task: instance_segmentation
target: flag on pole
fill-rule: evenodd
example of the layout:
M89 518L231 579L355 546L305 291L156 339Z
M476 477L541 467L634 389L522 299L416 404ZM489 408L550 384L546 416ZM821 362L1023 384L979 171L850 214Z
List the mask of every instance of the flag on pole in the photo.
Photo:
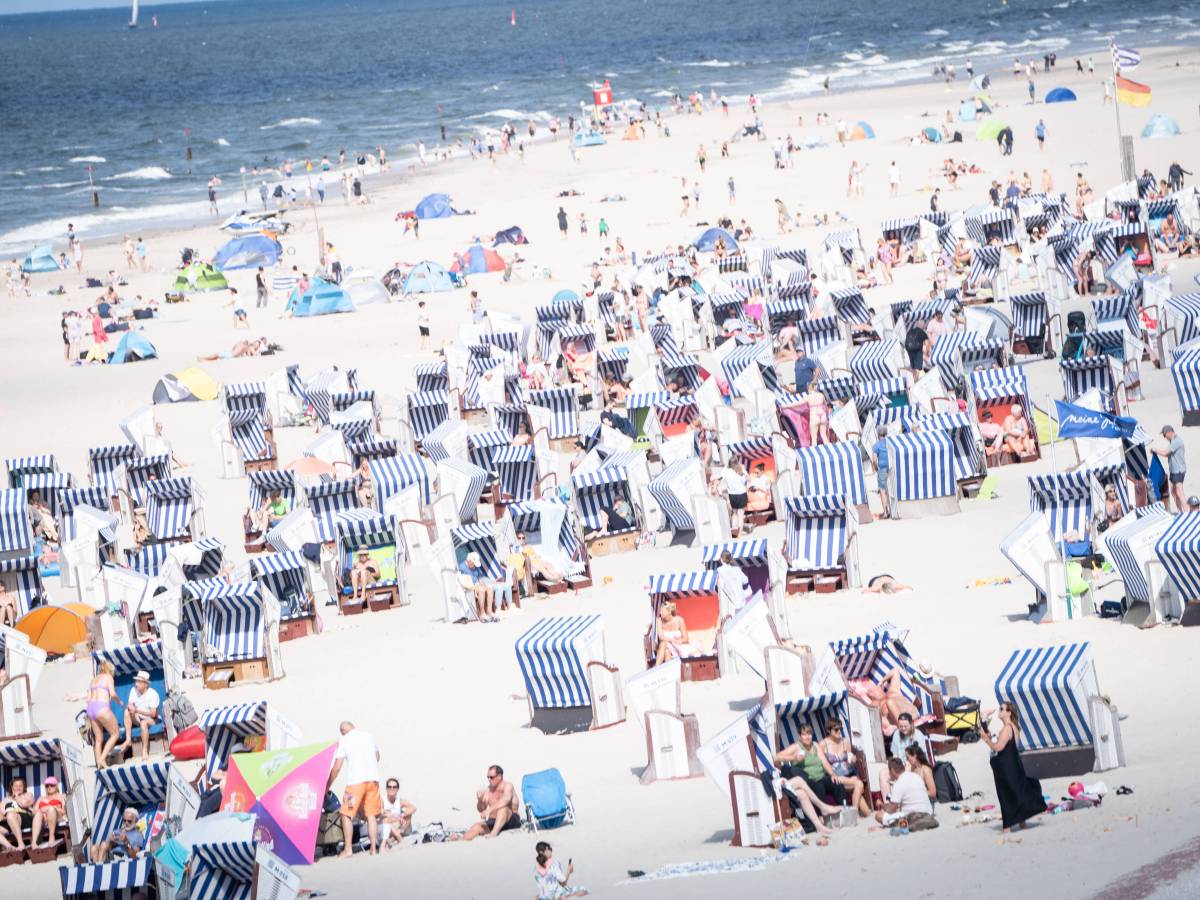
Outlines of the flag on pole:
M1134 106L1147 106L1151 104L1151 87L1125 78L1118 75L1115 79L1116 87L1116 98L1119 103Z
M1113 45L1111 49L1114 69L1118 73L1124 71L1131 71L1137 67L1141 61L1141 56L1138 51Z
M1116 416L1105 412L1088 409L1084 407L1054 400L1058 422L1058 438L1063 440L1077 437L1100 438L1111 438L1132 437L1137 424L1136 420L1128 417Z

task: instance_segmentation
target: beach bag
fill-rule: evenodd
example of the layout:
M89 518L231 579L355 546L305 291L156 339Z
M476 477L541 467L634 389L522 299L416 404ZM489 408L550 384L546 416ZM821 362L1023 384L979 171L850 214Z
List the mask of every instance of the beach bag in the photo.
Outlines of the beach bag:
M168 692L164 707L164 714L170 716L175 733L182 732L198 721L198 715L193 705L183 692L176 689Z
M947 733L953 736L960 736L965 733L976 731L980 724L980 705L978 701L968 697L951 697L944 704L944 721Z
M942 803L960 802L963 798L963 794L956 770L951 762L941 761L934 764L933 773L937 796L937 802Z
M176 761L185 761L203 758L205 749L205 735L198 726L191 726L179 732L170 744L169 750Z

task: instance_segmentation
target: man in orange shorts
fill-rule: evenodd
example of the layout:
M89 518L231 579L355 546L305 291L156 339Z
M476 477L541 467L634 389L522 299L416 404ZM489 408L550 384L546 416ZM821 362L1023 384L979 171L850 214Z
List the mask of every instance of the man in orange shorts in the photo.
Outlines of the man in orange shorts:
M344 767L346 775L346 785L343 792L340 812L344 842L344 847L340 857L350 857L353 853L352 838L354 817L360 814L366 819L370 844L369 851L372 856L377 854L377 819L383 809L379 787L379 751L374 736L357 728L350 721L343 721L339 728L341 735L327 786L328 791Z

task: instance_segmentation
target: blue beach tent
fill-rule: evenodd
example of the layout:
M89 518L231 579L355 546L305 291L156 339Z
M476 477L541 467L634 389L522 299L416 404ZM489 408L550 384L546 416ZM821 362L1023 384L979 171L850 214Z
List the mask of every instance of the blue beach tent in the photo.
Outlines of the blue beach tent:
M724 241L725 249L732 252L738 250L738 244L732 235L724 229L716 227L711 227L702 232L694 242L696 249L701 252L710 252L714 250L719 239Z
M314 277L305 294L300 294L298 289L294 289L286 307L297 317L314 316L354 311L355 307L349 296L341 287Z
M120 364L156 358L157 352L154 346L142 331L128 331L122 337L109 359L109 364Z
M416 206L415 211L418 219L438 219L451 217L453 213L450 196L446 194L430 194L423 198Z
M1044 102L1048 104L1052 103L1071 102L1078 100L1076 94L1068 88L1062 87L1058 87L1048 92L1044 98Z
M578 303L580 299L578 293L570 289L561 289L552 296L552 303Z
M29 273L45 272L58 270L59 266L52 252L51 246L47 244L34 247L26 257L22 266L23 271Z
M260 233L235 237L229 240L217 253L213 261L215 268L222 271L258 267L270 267L275 265L282 253L282 247L276 239L268 235Z
M576 147L582 147L602 145L606 143L605 135L602 132L589 130L585 131L581 129L576 132L572 141Z
M1173 136L1180 134L1181 130L1177 122L1170 115L1160 113L1153 115L1140 134L1142 138L1159 138Z
M939 130L933 127L924 127L923 133L927 140L932 143L942 143L942 136Z
M429 261L422 261L412 268L405 277L402 286L402 294L411 294L446 291L453 289L454 283L449 272L442 266L435 262Z
M958 115L959 120L963 122L971 122L976 120L976 105L973 98L962 101L960 104Z

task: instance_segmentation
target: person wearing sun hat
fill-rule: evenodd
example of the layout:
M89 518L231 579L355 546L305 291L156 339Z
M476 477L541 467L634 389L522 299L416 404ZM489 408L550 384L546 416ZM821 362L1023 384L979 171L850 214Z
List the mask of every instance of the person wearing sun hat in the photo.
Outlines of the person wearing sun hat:
M370 558L370 548L364 545L358 548L356 560L353 565L351 572L351 584L353 592L353 599L364 604L366 600L365 593L367 588L381 578L381 570L378 562Z
M140 728L141 760L145 763L149 758L149 746L150 730L159 719L161 699L159 694L150 684L150 674L144 670L139 670L135 675L133 689L130 693L125 708L124 720L125 740L119 749L123 752L131 748L133 728Z

